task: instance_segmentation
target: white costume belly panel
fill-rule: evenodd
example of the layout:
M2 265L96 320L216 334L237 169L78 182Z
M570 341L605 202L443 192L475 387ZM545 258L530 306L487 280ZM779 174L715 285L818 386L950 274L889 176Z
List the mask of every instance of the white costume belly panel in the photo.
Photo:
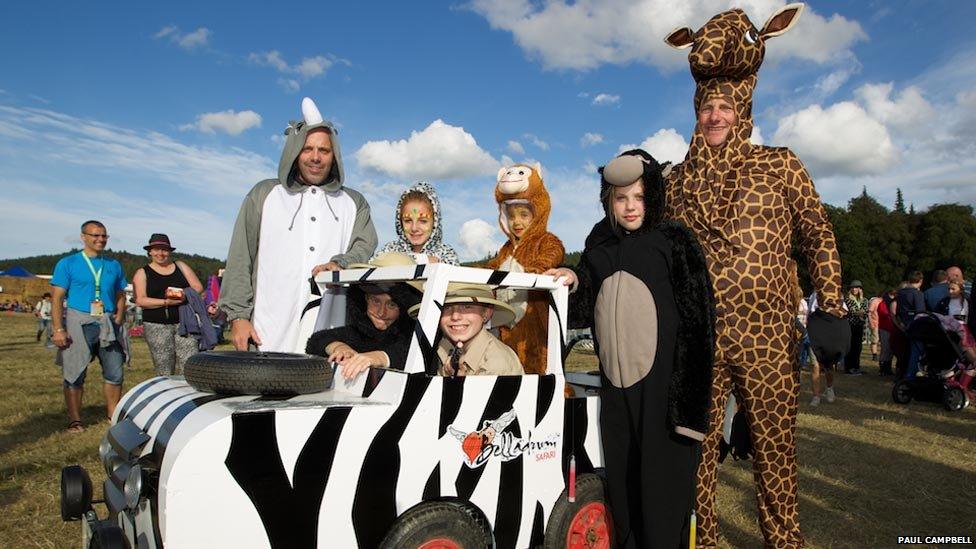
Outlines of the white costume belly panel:
M320 297L312 294L311 271L314 266L326 263L335 255L344 253L348 247L356 214L355 202L345 192L328 193L317 187L307 188L301 193L291 194L280 184L269 193L263 205L254 302L253 324L262 342L259 350L281 352L304 352L308 337L316 327L316 318L322 312L322 326L329 327L344 323L344 299L335 293L322 296L321 310L314 304Z

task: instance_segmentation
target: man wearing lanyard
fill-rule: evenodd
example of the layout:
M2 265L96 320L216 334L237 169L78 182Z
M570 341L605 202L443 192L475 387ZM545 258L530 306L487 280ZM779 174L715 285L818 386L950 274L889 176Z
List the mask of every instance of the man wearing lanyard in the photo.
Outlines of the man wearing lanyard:
M84 247L82 251L65 257L58 261L51 280L53 298L52 309L53 334L52 340L59 350L56 362L62 367L64 395L69 419L68 432L81 432L83 428L80 416L84 382L88 363L97 356L102 367L103 385L108 418L112 416L121 396L125 355L121 342L120 328L126 308L124 288L128 285L121 266L116 260L102 256L108 237L105 226L99 221L90 220L81 225L81 237ZM68 307L65 315L62 303L66 297Z

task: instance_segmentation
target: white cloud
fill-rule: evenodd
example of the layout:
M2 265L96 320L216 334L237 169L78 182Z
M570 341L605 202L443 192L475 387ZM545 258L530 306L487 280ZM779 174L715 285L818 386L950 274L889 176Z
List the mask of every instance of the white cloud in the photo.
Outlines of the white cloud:
M922 96L921 89L914 86L910 86L902 90L896 97L892 97L893 84L889 82L878 84L864 84L855 91L855 97L860 101L871 116L895 130L915 134L924 126L931 122L935 117L935 111L930 103Z
M164 27L154 35L154 39L159 39L164 38L178 32L178 28L174 25L169 25Z
M599 93L592 99L592 104L598 106L604 106L615 105L620 103L620 96L604 93Z
M580 147L586 147L596 145L604 142L604 138L601 134L588 132L581 137L580 142Z
M497 227L481 219L473 219L464 222L458 231L459 254L463 260L481 259L497 252L500 247L499 239L501 232Z
M297 64L291 65L284 58L279 50L271 50L266 52L250 53L247 58L249 62L259 65L271 67L285 76L278 79L278 83L285 91L292 92L298 91L302 83L324 75L338 62L350 66L350 61L331 55L319 55L303 58Z
M765 140L758 125L754 125L750 138L751 142L756 145L764 145Z
M689 147L689 143L673 128L659 130L654 134L643 141L638 145L632 144L621 145L618 150L618 153L638 148L642 149L650 153L654 158L660 162L664 162L669 161L673 163L677 163L683 161Z
M550 146L547 142L532 134L527 133L522 136L531 142L533 146L545 151L550 149Z
M689 26L696 30L711 17L729 7L729 0L693 0L677 3L666 0L593 0L533 2L529 0L473 0L469 5L470 9L485 18L492 28L512 33L515 42L530 58L537 59L548 69L590 70L605 64L623 65L635 62L670 70L687 65L686 51L679 53L664 44L663 38L676 27ZM787 34L772 39L766 54L774 58L797 58L823 63L847 54L853 44L868 37L858 23L835 14L826 19L807 6L797 25ZM738 0L730 4L742 6L758 29L778 7L785 5L785 0Z
M295 79L283 78L278 78L278 84L287 92L293 93L298 91L301 86L299 82Z
M0 131L1 148L13 157L30 159L35 165L52 165L52 172L65 166L85 167L88 178L114 177L124 173L126 178L159 181L212 195L240 196L257 181L277 174L276 164L264 156L235 147L210 148L185 144L158 132L144 130L138 131L45 109L12 107L0 105L0 127L14 130L21 138L4 141L5 131Z
M199 27L194 31L187 33L182 33L177 25L170 25L163 28L154 35L154 39L159 39L168 38L171 42L188 51L207 46L213 32L205 27Z
M814 85L815 90L820 94L820 97L826 97L833 94L853 76L859 73L862 67L859 61L852 56L845 66L838 68L820 77Z
M197 116L196 122L180 126L180 130L197 130L204 133L213 134L219 131L231 135L238 135L250 128L261 127L262 117L254 111L249 110L237 112L229 110L219 112L205 113Z
M295 67L295 71L308 79L316 77L325 73L327 69L334 65L332 60L320 55L304 59Z
M812 105L791 115L781 118L773 138L774 143L791 147L801 158L814 177L826 177L834 175L860 175L881 173L891 168L900 159L899 151L893 143L886 127L855 102L846 101L834 104L825 109L819 105Z
M507 150L515 154L525 154L525 151L523 145L517 141L509 140L507 146Z
M452 126L439 119L420 132L413 131L408 139L393 141L368 141L354 154L359 164L366 169L392 176L411 179L426 178L436 180L453 179L492 174L499 168L500 163L478 145L473 136L460 127Z
M280 51L274 50L261 53L252 53L248 56L248 60L253 63L272 67L281 72L292 72L291 68L281 55Z

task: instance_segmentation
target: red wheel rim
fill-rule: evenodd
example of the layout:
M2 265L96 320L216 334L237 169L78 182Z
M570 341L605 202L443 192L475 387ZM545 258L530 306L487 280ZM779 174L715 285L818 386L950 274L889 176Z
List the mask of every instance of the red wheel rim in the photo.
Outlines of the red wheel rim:
M580 508L571 521L566 540L566 547L572 549L610 549L610 523L608 514L604 503L600 502L592 502Z
M446 538L435 538L421 544L417 549L462 549L460 545L452 539Z

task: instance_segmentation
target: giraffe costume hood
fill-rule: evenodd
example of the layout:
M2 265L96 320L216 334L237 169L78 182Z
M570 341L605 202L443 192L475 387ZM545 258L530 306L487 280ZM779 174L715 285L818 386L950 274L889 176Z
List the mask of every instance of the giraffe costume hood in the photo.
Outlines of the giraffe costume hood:
M788 4L773 14L759 31L741 9L732 9L714 16L698 31L680 27L664 40L675 48L691 48L688 61L697 86L694 101L696 115L706 102L719 96L731 103L737 118L723 143L709 146L701 124L697 123L686 158L667 177L667 216L688 226L703 246L716 301L716 345L712 383L709 427L702 445L702 460L698 470L698 538L700 547L714 547L717 543L715 496L720 441L727 397L733 390L745 415L754 449L754 472L761 529L767 546L802 547L797 508L795 427L799 384L793 368L795 348L793 329L795 303L790 289L792 245L795 237L826 314L842 316L839 256L830 223L810 178L798 157L787 148L752 145L752 98L767 39L786 33L796 22L803 9L803 4Z

